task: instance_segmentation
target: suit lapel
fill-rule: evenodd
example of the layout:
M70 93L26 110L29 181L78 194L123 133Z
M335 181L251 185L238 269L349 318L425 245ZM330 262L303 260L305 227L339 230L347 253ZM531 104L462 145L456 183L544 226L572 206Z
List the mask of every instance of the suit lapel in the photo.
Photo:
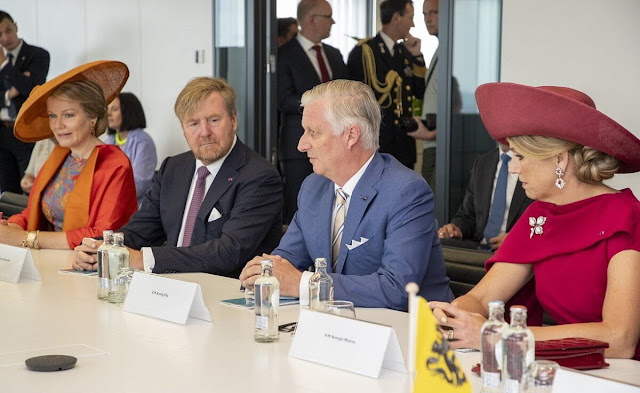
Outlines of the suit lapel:
M308 241L315 245L312 249L318 251L317 257L327 257L329 263L327 267L328 271L332 273L332 249L331 245L332 237L332 216L335 203L335 194L334 183L326 180L326 184L320 187L317 198L311 198L313 205L310 210L309 220L304 219L305 222L301 223L302 226L310 225L314 227L311 231L318 234L315 238Z
M305 52L302 46L299 42L297 38L293 37L292 41L294 41L294 48L295 54L295 58L299 59L304 65L297 71L305 74L304 80L315 80L314 85L320 84L322 83L321 79L316 70L309 57Z
M337 74L340 69L339 59L335 56L333 52L329 50L328 49L327 45L322 44L324 48L329 64L329 65L331 72L331 79L333 80L338 79Z
M29 51L29 46L23 39L23 43L21 48L17 56L14 66L14 68L21 71L27 55Z
M343 235L337 262L336 273L342 273L345 261L349 251L346 245L351 243L358 228L370 204L377 194L377 190L373 187L381 178L384 167L384 162L381 156L377 152L355 188L353 193L350 197L349 205L344 225ZM360 241L360 238L354 240Z

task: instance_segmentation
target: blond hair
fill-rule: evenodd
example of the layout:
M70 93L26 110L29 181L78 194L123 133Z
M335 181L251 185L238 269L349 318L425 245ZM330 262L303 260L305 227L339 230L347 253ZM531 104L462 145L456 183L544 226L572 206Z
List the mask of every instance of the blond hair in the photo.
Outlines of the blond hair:
M592 148L573 142L551 137L534 135L526 135L507 138L508 143L520 154L526 157L536 159L545 159L559 154L565 151L575 160L576 176L580 181L591 184L595 184L611 178L617 172L619 165L617 159L605 153Z
M197 111L199 106L211 93L216 92L220 94L224 101L228 113L231 117L235 117L237 113L236 104L236 95L234 90L228 82L222 78L202 77L198 77L189 81L177 97L174 107L175 114L181 122Z
M360 138L365 149L375 152L379 147L379 130L381 119L380 107L370 87L360 82L348 80L334 80L314 87L303 94L301 100L301 106L303 107L317 100L327 99L327 103L325 115L327 120L332 126L335 135L340 135L345 129L354 124L359 126L361 130Z
M108 124L106 104L102 87L98 84L89 80L76 80L78 81L67 82L59 86L51 93L51 97L54 97L71 101L78 102L81 106L86 115L92 118L96 118L96 123L94 128L95 132L95 136L99 136L105 132Z

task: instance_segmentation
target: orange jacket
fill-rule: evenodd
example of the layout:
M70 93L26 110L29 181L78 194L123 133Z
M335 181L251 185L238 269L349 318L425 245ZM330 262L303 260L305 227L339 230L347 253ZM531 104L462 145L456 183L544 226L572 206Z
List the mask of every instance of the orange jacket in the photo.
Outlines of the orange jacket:
M103 230L120 228L126 224L131 216L137 209L137 202L133 172L128 157L115 145L100 145L95 147L85 164L67 200L63 229L66 234L68 243L71 249L81 243L83 238L101 236ZM57 173L70 153L70 149L56 146L35 179L26 209L19 214L10 217L8 221L19 225L28 231L53 229L42 213L42 196L47 186Z

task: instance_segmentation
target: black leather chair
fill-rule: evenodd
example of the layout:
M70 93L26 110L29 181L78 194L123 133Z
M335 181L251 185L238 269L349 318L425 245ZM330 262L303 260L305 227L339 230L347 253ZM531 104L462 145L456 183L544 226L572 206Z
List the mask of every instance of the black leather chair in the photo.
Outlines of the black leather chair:
M0 210L3 214L2 217L7 218L13 215L21 212L26 208L28 201L28 196L7 191L0 193Z
M444 256L447 274L450 279L450 286L456 298L465 294L475 286L485 275L484 263L492 254L487 252L483 252L469 249L443 245L442 248Z

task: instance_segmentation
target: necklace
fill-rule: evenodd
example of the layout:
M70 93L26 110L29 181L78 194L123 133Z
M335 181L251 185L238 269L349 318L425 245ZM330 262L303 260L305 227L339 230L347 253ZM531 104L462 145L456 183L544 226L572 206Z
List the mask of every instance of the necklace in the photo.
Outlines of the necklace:
M126 144L127 140L126 136L124 139L120 139L119 134L117 131L115 135L115 140L117 145L122 146Z

